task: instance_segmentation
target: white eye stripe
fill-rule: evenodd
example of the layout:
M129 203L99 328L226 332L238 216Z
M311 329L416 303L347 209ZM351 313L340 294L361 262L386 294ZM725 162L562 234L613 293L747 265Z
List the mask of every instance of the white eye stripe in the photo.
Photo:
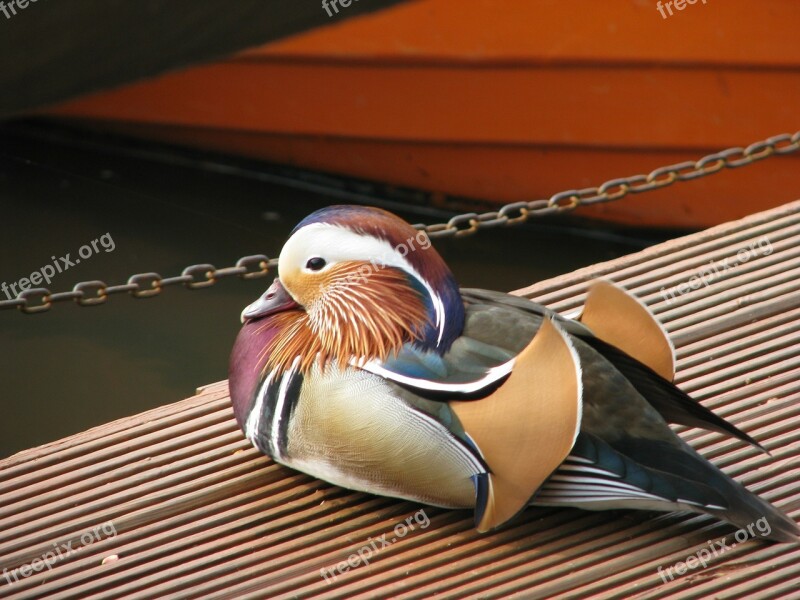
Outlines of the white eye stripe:
M309 259L317 257L324 258L329 265L334 262L357 261L368 262L375 266L393 266L418 275L409 262L386 241L367 235L358 234L348 229L333 225L316 223L304 227L291 236L283 248L279 261L279 269L282 263L289 267L290 263L296 265L305 265Z

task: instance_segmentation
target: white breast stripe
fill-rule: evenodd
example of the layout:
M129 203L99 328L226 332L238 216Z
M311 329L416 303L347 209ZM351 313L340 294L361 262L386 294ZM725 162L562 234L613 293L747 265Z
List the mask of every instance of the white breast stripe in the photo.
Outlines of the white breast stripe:
M247 438L255 445L255 441L257 436L263 411L264 403L267 394L275 371L269 373L269 377L262 383L257 395L256 400L246 422L245 433Z
M295 373L300 359L299 354L293 361L289 370L285 372L281 381L278 393L278 397L272 415L272 420L270 436L270 444L275 460L280 460L285 459L279 446L279 440L282 410L286 400L286 393L289 385Z
M359 367L362 369L395 382L419 389L441 392L447 392L467 394L478 391L496 382L509 374L513 368L516 359L511 360L496 367L489 369L484 377L473 382L461 383L446 383L411 377L398 374L383 367L379 361L371 360ZM354 366L358 366L355 359L351 359L350 364Z

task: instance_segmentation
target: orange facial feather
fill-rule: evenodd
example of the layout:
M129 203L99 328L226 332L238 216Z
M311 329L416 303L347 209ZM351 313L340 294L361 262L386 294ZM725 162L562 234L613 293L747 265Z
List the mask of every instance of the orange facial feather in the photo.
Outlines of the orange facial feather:
M397 269L355 261L335 265L314 284L307 285L315 288L312 301L302 310L290 311L273 315L270 324L277 325L282 331L263 352L268 358L265 368L279 372L287 370L296 357L300 357L299 370L306 373L318 357L322 368L333 362L343 369L352 359L367 361L374 359L385 359L390 353L398 351L404 343L418 339L429 321L424 302L419 292L410 285L406 275Z

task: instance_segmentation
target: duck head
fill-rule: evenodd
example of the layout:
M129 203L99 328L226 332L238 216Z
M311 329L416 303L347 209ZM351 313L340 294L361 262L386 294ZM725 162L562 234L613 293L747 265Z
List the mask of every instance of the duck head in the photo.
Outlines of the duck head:
M383 358L410 342L425 350L444 353L461 332L464 322L464 309L456 280L426 235L393 214L377 208L353 206L333 206L315 212L299 223L282 249L279 259L279 278L265 294L242 312L244 325L266 319L281 331L268 348L267 367L285 370L300 356L300 370L307 370L318 356L323 365L333 361L340 365Z

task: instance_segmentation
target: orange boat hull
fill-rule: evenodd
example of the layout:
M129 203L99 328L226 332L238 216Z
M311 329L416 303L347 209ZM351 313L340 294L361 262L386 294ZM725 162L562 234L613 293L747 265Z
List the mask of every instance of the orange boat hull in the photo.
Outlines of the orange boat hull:
M212 63L53 107L49 114L103 122L103 127L137 135L436 192L500 203L546 197L562 189L580 188L783 133L796 131L800 122L796 100L800 95L800 45L793 40L800 21L800 5L790 0L695 2L663 18L654 2L597 3L515 0L500 4L486 1L422 0L298 36ZM800 158L784 157L610 204L581 208L580 215L628 224L667 227L706 227L800 197Z

